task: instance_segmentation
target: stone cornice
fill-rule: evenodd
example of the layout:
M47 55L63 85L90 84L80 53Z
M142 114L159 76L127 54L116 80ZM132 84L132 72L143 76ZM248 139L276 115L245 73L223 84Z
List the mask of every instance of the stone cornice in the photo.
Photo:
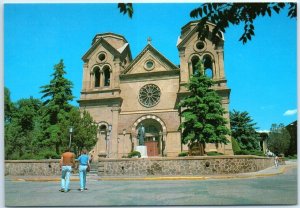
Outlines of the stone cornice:
M104 104L111 104L120 103L124 100L120 97L104 97L104 98L88 99L83 99L76 101L81 105L88 104L88 106L96 104L98 105L99 103Z
M144 73L128 74L124 74L120 75L120 80L123 81L135 79L145 79L161 77L179 77L180 71L179 69L175 69L177 70L169 71L164 71L148 72Z

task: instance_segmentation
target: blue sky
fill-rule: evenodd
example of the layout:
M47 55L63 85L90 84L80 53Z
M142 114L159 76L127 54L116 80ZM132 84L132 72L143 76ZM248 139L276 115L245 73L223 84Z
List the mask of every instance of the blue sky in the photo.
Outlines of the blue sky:
M182 26L194 19L189 17L189 12L199 5L190 3L134 4L134 15L133 20L119 13L116 3L111 4L4 4L4 84L11 92L11 99L15 101L32 96L36 98L41 98L40 87L49 83L54 65L63 59L66 67L67 76L74 84L73 92L75 100L79 100L82 82L82 68L83 62L81 58L90 47L92 39L97 33L112 32L125 36L130 45L133 57L137 56L146 45L148 36L152 38L152 45L175 64L179 64L179 57L176 44ZM229 88L231 88L230 103L230 110L247 111L257 124L259 130L269 130L272 123L282 123L286 125L297 119L297 58L297 26L296 19L292 20L287 17L287 11L282 14L264 18L258 18L255 22L255 36L253 40L244 45L238 40L242 33L243 25L231 27L225 32L225 72ZM74 100L73 105L79 105Z

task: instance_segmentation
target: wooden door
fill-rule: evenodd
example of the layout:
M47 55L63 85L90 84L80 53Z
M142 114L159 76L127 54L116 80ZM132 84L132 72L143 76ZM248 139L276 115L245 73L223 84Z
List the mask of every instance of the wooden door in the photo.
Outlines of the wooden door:
M147 145L147 153L148 157L154 156L158 156L159 155L158 142L159 141L146 141L145 144L146 147Z

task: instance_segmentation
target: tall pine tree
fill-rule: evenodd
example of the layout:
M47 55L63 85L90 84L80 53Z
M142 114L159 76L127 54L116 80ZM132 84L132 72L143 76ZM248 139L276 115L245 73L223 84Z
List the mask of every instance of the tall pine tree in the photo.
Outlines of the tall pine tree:
M45 99L43 103L45 111L43 113L43 122L44 136L42 144L48 146L54 146L57 154L61 153L60 152L60 148L64 140L68 139L67 136L68 129L64 129L62 124L68 119L68 112L71 112L72 107L68 102L73 100L72 89L73 85L71 81L67 80L64 76L66 73L64 69L65 67L62 59L60 62L54 66L54 72L52 75L53 78L50 82L50 84L42 86L42 90L41 93L43 94L42 99Z
M222 106L220 98L216 92L212 87L214 83L210 78L205 75L203 63L200 60L196 66L198 71L191 77L187 87L189 88L190 95L185 98L179 103L179 107L182 109L181 116L183 117L183 121L179 127L180 130L182 130L182 142L190 146L196 144L200 149L200 155L204 154L205 143L226 144L228 141L226 136L230 134L230 130L226 127L227 121L223 116L226 112Z

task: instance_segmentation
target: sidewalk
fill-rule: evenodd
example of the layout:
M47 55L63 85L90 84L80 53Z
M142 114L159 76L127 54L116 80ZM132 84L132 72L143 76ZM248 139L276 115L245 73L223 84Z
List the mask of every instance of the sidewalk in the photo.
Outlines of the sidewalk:
M107 181L115 181L120 180L124 181L129 180L200 180L223 179L234 179L249 178L253 178L273 176L277 175L282 174L287 171L291 168L297 166L297 161L286 161L286 165L281 165L277 167L273 166L269 168L260 171L247 173L230 174L214 175L190 176L134 176L130 177L124 176L126 177L118 176L106 176L102 177L95 174L88 174L87 177L88 180L93 180L98 181L96 180ZM6 179L14 181L24 181L39 182L56 181L60 181L60 176L6 176ZM78 174L73 174L71 177L71 181L79 181L79 177Z

